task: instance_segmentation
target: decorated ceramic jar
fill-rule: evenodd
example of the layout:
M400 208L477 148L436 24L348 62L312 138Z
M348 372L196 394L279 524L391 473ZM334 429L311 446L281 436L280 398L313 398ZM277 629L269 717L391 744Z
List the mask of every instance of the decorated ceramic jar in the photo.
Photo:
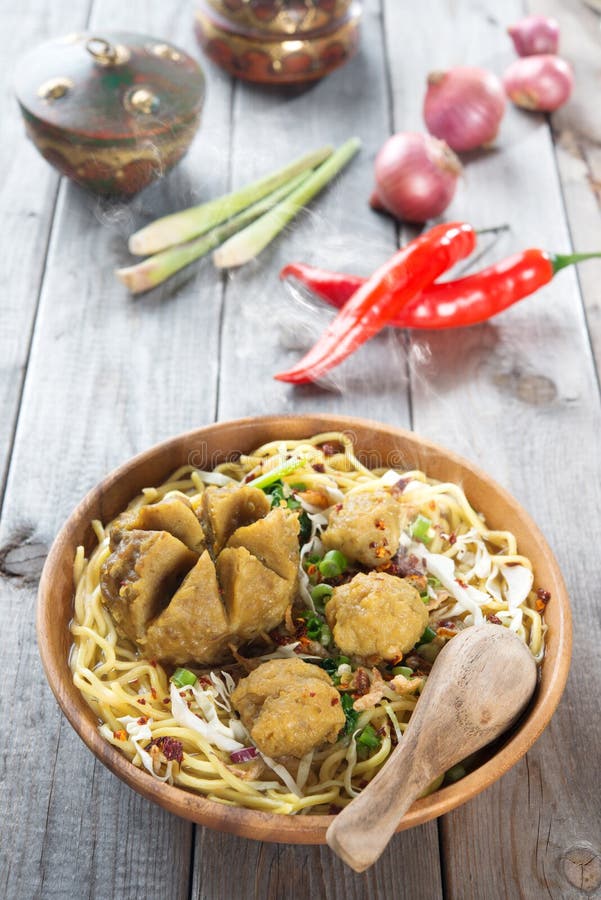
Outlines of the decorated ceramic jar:
M182 50L162 40L139 34L120 32L97 36L87 33L74 34L51 41L28 53L17 67L15 88L28 134L42 155L60 171L98 194L131 196L171 169L185 154L199 126L205 91L205 80L199 64Z
M355 52L358 46L361 3L357 0L199 0L196 15L196 32L200 43L208 56L234 76L257 82L281 84L301 83L321 78L346 62Z

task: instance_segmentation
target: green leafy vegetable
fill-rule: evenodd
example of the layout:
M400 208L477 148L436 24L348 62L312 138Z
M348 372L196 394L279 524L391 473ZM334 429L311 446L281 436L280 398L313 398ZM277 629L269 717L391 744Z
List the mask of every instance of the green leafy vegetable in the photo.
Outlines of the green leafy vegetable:
M410 667L404 666L396 666L392 668L392 673L394 676L401 675L407 678L413 677L414 672Z
M427 626L419 640L416 645L417 646L428 643L432 642L436 637L436 633L431 627Z
M372 749L376 749L380 747L382 741L371 724L367 724L356 737L357 744Z
M342 693L341 698L341 705L344 712L346 721L343 732L346 735L351 735L356 729L356 724L358 719L359 713L353 709L353 697L348 693Z

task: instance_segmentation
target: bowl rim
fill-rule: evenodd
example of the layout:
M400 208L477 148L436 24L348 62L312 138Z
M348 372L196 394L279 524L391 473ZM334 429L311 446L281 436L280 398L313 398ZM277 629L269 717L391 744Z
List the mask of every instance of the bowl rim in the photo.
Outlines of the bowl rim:
M495 782L523 757L545 729L559 703L568 677L572 642L571 610L566 586L553 553L539 528L517 500L482 469L465 458L409 430L365 418L317 413L302 414L257 416L222 421L186 431L158 443L121 464L94 486L76 506L59 531L48 554L40 579L36 611L36 629L39 652L48 683L65 716L84 743L107 768L140 794L179 816L214 829L253 839L282 843L323 844L327 828L333 819L332 815L291 816L229 806L152 778L146 771L137 767L101 736L96 725L92 725L93 713L71 680L61 678L61 662L51 653L46 637L52 618L53 595L52 578L75 534L82 536L83 523L89 523L89 513L107 488L124 479L157 454L168 455L170 448L198 442L209 432L266 427L285 421L301 429L306 422L305 435L334 430L371 429L443 457L447 461L469 471L477 480L489 485L504 502L518 513L536 541L543 548L555 585L554 606L558 619L554 636L556 649L543 703L536 704L516 731L489 760L459 781L415 802L400 822L397 831L417 826L446 813L473 798Z

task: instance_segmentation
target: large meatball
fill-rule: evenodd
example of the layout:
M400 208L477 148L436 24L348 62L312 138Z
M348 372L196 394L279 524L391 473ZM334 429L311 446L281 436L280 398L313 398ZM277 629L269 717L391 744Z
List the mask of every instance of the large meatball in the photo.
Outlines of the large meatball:
M330 516L328 526L322 536L323 545L329 549L339 549L350 561L357 561L371 568L379 566L390 560L398 548L405 511L399 502L388 492L381 490L347 495L342 504L334 508Z
M299 759L324 742L334 742L345 721L338 691L333 686L326 672L314 665L308 664L299 659L282 659L265 662L239 682L231 696L232 703L257 746L262 752L271 757L291 756Z
M381 660L395 660L413 648L428 624L428 612L417 590L406 580L380 572L372 572L368 574L359 573L349 582L335 588L326 608L326 618L333 632L334 641L345 654Z

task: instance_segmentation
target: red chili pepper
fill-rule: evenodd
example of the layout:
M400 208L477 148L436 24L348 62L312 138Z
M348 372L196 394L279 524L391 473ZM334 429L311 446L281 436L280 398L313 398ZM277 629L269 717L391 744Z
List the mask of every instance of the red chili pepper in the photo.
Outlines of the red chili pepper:
M432 284L400 311L389 324L405 328L440 329L478 324L492 317L549 282L560 269L601 255L597 253L566 255L555 255L539 249L531 248L466 277L448 282ZM361 277L328 271L293 262L282 270L281 277L293 277L336 308L341 308L367 279Z
M436 226L401 249L372 275L350 298L314 346L294 368L275 376L278 380L295 383L302 383L315 380L340 363L356 349L392 321L410 301L452 265L472 252L476 242L476 233L470 225L463 223L447 223Z

